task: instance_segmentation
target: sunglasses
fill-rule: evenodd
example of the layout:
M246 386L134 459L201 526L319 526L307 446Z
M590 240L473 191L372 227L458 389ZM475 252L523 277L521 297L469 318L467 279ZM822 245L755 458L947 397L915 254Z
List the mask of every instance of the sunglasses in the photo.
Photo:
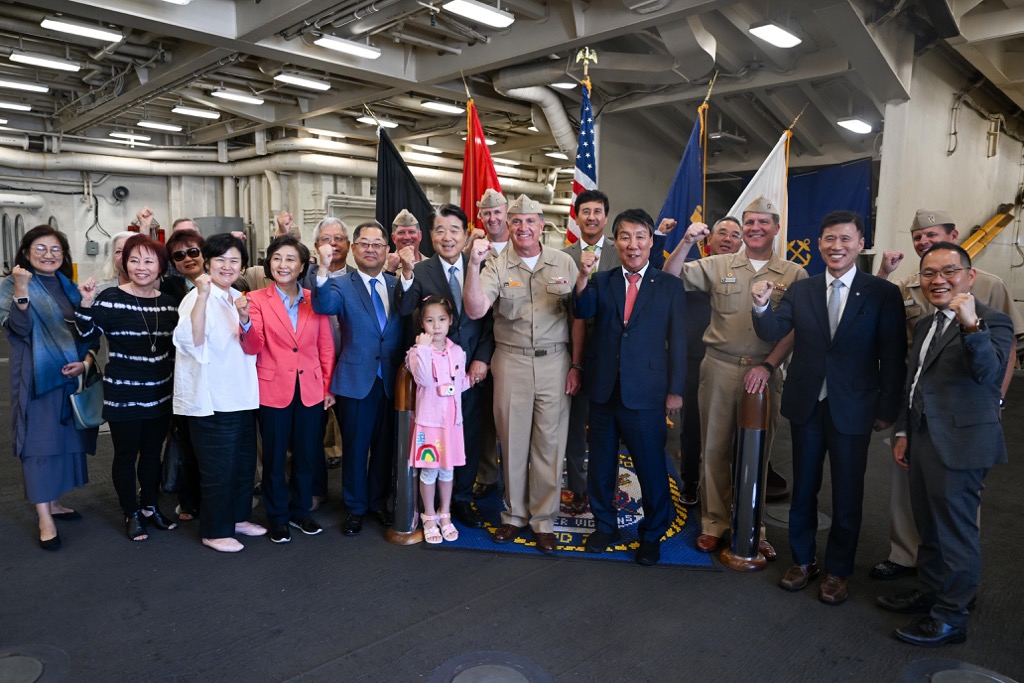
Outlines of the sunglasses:
M175 262L180 262L188 258L194 259L200 256L201 250L196 247L191 247L184 250L174 251L171 255Z

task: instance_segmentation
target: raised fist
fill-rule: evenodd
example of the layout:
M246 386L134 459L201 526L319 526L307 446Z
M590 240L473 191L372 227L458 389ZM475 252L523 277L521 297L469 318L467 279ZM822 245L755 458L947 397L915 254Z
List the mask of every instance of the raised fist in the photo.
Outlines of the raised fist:
M768 305L772 294L775 288L775 284L767 280L763 280L752 283L751 292L755 306L760 307Z
M78 285L78 290L82 298L81 306L85 308L89 308L95 300L96 290L96 281L95 277L90 277L86 280Z

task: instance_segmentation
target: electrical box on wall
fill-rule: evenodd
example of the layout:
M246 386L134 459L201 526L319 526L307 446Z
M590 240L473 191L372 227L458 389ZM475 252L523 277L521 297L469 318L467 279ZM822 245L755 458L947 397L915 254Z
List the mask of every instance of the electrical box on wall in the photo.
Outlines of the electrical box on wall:
M86 255L90 256L94 256L98 255L99 251L99 243L93 240L87 240L85 244L85 251Z

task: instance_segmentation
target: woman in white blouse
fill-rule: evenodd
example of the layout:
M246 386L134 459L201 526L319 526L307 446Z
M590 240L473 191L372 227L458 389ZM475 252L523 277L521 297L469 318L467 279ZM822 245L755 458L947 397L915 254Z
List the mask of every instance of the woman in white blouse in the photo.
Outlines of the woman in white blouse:
M259 536L267 533L265 528L250 522L256 454L255 412L260 403L255 356L246 354L240 344L240 330L237 306L244 295L231 287L248 261L243 241L227 233L212 236L204 242L202 250L206 272L195 280L195 288L185 296L179 308L179 322L174 334L174 344L177 350L173 402L174 414L187 416L191 440L199 462L201 499L199 522L203 544L221 552L238 552L244 547L233 535Z

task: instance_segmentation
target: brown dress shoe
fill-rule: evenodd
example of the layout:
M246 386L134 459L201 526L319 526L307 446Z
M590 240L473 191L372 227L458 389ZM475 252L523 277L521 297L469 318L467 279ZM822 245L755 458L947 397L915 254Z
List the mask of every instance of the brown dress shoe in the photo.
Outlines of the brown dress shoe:
M535 533L536 539L536 544L539 551L545 554L553 554L557 547L556 537L554 533Z
M795 591L805 588L809 582L818 576L819 571L816 564L813 563L808 565L794 565L786 572L780 581L780 586L786 590Z
M819 600L826 604L833 605L837 605L846 601L848 597L847 582L847 577L840 577L826 573L825 577L819 587Z
M696 541L696 547L699 551L708 553L713 551L718 547L721 538L706 534L701 534Z
M504 524L498 527L493 536L493 541L500 544L511 542L521 533L524 528L509 524Z
M766 540L760 540L758 546L758 550L768 562L775 561L777 557L777 553L773 546Z

